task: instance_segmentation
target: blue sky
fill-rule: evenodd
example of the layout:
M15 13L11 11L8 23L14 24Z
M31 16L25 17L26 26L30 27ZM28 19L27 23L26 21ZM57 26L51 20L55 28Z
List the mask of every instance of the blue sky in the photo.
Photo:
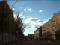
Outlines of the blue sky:
M25 27L26 25L24 34L27 35L29 34L27 33L32 34L34 34L34 31L40 26L45 23L52 17L54 13L60 11L60 1L58 0L48 0L44 1L46 0L42 0L38 1L40 0L31 1L25 0L27 1L22 0L24 1L20 0L21 1L17 0L19 1L10 1L12 0L8 1L9 6L10 4L11 9L14 9L14 17L16 18L17 13L16 15L17 11L18 12L20 17L22 20L24 24ZM41 22L42 20L43 22L44 23Z

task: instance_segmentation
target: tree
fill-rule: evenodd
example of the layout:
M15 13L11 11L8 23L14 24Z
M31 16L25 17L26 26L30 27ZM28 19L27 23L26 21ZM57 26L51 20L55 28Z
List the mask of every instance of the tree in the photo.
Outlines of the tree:
M17 31L16 32L19 37L23 37L24 35L23 34L23 30L24 30L22 21L20 17L19 16L18 14L16 21L15 20L16 25L16 29Z

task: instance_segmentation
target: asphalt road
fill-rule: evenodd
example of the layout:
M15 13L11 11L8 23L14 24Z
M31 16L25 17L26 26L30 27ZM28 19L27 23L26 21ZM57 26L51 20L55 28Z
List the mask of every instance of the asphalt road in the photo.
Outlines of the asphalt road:
M8 43L10 44L5 44L8 45L60 45L60 41L54 42L47 41L39 40L19 40L19 41Z

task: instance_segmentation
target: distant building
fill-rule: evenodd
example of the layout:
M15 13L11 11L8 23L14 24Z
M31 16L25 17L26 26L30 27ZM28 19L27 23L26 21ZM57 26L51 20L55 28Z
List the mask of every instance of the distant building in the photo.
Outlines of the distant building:
M39 27L41 28L39 28L35 31L34 32L34 39L40 39L42 36L42 26Z
M35 30L37 31L34 31L34 39L39 39L40 38L39 34L39 30Z
M34 39L34 34L28 34L28 38L30 39Z

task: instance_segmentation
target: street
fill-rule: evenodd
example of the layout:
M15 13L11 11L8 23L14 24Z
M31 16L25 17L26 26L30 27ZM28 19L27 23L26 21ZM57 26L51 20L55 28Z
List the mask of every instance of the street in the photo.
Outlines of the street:
M60 41L55 42L45 41L40 40L42 41L38 40L19 40L21 41L12 42L6 45L60 45Z

